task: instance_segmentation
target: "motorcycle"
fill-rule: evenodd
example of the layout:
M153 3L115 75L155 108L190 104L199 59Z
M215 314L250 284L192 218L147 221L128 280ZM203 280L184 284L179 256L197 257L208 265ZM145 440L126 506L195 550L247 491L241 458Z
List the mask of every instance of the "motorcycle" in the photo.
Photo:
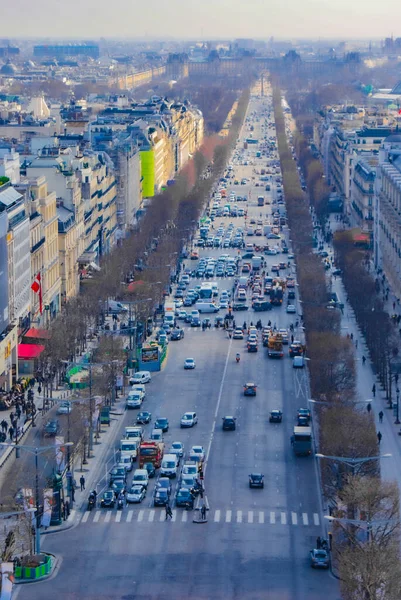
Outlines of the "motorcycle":
M88 500L88 505L87 510L90 511L94 508L96 504L96 501L95 497L91 495Z
M124 502L122 498L120 496L117 501L117 509L122 510L124 506Z
M236 362L239 363L240 361L240 356L238 353L236 356Z

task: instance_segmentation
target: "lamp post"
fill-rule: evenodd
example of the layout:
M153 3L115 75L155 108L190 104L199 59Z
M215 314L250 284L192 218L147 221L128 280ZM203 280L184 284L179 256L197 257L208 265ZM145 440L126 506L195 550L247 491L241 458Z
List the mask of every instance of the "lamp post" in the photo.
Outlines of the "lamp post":
M388 458L392 457L392 453L388 453L381 455L377 456L365 457L341 457L337 456L325 455L320 453L316 453L315 457L320 459L320 458L333 460L342 463L346 465L352 469L353 475L355 475L355 469L360 465L369 462L369 461L380 460L383 458Z
M40 554L40 518L41 516L39 510L40 503L39 492L39 480L38 459L39 455L49 450L53 450L58 447L72 446L73 442L68 442L66 443L38 447L26 445L19 445L16 449L16 458L19 458L20 451L21 449L35 456L35 491L36 513L35 543L35 550L36 554ZM14 447L14 444L2 443L0 445L4 447Z
M398 425L399 423L400 425L399 412L399 404L400 390L397 385L396 392L396 419L394 423Z
M358 527L362 528L366 528L367 532L367 542L371 541L370 540L370 534L373 525L387 525L392 523L397 524L399 520L393 519L382 519L374 520L354 519L342 518L326 515L323 517L331 522L337 522L341 524L349 524Z

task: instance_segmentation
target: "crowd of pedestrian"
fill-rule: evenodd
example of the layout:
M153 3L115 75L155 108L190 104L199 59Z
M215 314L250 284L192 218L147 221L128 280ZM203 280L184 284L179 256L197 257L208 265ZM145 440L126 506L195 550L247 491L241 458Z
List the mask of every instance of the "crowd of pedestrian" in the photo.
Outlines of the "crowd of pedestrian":
M15 384L9 392L3 392L1 399L3 408L12 408L13 410L9 413L8 418L4 417L0 423L0 442L5 443L8 435L10 441L16 441L23 435L25 423L36 416L36 408L34 402L34 391L35 379L33 378L28 382L22 381ZM41 391L40 383L37 391Z

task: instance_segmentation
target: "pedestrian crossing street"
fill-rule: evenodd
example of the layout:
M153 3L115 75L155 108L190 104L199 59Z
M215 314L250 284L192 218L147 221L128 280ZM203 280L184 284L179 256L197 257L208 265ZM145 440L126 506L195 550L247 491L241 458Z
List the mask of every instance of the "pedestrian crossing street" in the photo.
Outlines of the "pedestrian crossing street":
M309 514L305 512L300 513L291 511L269 511L247 510L225 510L218 509L208 511L208 523L241 524L271 526L299 526L304 527L309 526L320 527L320 518L318 513ZM102 510L86 511L82 513L76 512L73 519L82 524L91 523L153 523L165 521L165 512L164 508L132 510L128 507L122 510ZM181 510L173 510L172 522L192 522L193 518L197 515L197 511L191 511Z

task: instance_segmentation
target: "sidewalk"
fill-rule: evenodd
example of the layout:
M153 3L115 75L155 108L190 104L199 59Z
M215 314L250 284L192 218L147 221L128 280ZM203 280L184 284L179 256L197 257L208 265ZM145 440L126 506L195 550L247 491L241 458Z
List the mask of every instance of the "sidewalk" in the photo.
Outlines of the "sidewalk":
M332 277L332 291L337 293L344 306L341 322L341 331L342 335L352 334L355 347L356 367L356 378L357 400L371 400L372 414L375 420L376 430L381 432L382 436L380 447L380 454L390 453L392 457L380 460L381 472L383 479L390 481L396 480L401 493L401 438L398 434L401 425L394 425L395 418L393 411L389 409L384 392L375 374L369 358L369 352L364 338L359 328L352 308L347 301L347 295L341 277ZM330 227L333 232L342 226L331 214ZM332 257L333 253L332 244L324 244L324 248ZM383 422L379 423L378 415L381 410L384 414ZM388 307L392 311L392 305L393 299L389 296ZM376 384L376 398L372 394L372 386ZM366 356L367 362L363 365L362 356Z

